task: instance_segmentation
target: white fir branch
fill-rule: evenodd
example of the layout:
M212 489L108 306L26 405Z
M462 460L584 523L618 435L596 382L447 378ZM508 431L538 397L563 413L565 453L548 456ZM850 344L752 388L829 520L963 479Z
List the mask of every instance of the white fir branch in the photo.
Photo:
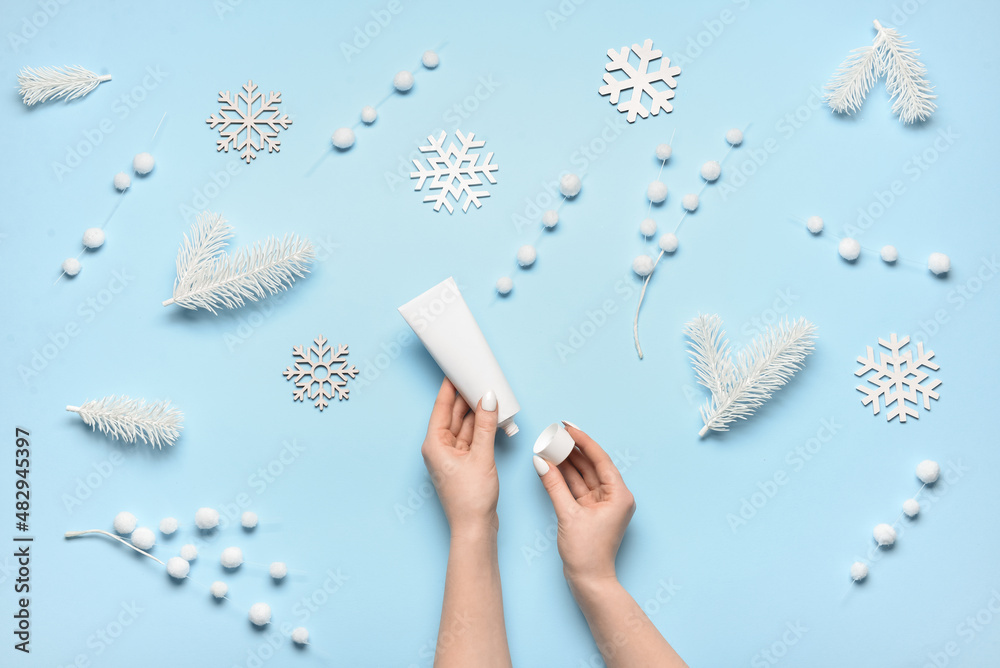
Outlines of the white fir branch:
M700 410L704 425L698 436L704 436L710 431L727 431L731 423L738 419L747 419L800 369L806 356L812 352L816 331L814 325L802 318L790 323L786 319L776 327L770 327L752 341L748 347L739 351L734 364L731 359L718 316L701 316L687 325L686 332L691 339L691 354L700 382L712 391L712 396Z
M927 68L918 60L919 52L911 48L894 29L884 27L876 20L874 24L878 32L874 45L879 61L879 70L886 75L886 87L891 96L892 110L904 123L910 124L927 119L937 107L933 100L938 96L933 94L933 88L925 77Z
M25 104L29 106L50 100L64 99L68 101L82 97L94 90L100 83L111 80L111 75L99 75L80 66L71 66L67 67L46 67L36 68L24 67L18 75L21 95Z
M67 406L65 410L79 414L85 424L114 438L130 443L140 440L160 449L164 444L172 446L181 432L183 420L183 414L166 400L147 402L143 399L133 399L127 396L112 395L98 400L91 400L80 406Z
M221 216L206 212L199 216L189 236L185 235L177 260L177 276L171 298L163 302L164 306L175 304L190 309L202 308L214 313L221 309L230 309L243 306L247 300L255 301L290 288L296 279L304 277L316 253L310 241L292 235L280 239L272 238L230 255L224 253L226 242L231 236L232 229Z
M825 98L828 104L836 113L854 114L861 106L866 96L871 89L879 75L879 56L874 46L870 45L853 50L847 59L843 62L826 87L827 91Z

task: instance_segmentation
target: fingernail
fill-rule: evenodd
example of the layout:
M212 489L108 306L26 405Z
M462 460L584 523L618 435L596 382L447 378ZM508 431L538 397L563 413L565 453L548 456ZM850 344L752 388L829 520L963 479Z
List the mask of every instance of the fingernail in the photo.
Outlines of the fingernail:
M491 412L497 410L497 398L495 394L491 389L482 397L481 403L482 409Z
M566 420L562 420L563 424L566 426L574 428L579 430L580 428L576 425Z
M549 465L541 457L537 456L533 456L533 464L537 474L540 476L542 476L547 473L549 469Z

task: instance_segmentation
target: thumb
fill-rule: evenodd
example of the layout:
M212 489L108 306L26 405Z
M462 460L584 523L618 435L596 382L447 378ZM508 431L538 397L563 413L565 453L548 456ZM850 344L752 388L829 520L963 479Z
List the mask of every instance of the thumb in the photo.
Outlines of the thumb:
M533 458L534 467L551 499L558 518L562 517L564 513L570 511L577 502L570 491L563 475L559 468L551 465L536 454Z
M496 394L491 390L484 394L475 411L474 429L471 447L473 454L482 453L492 459L494 454L494 446L498 417L498 404Z

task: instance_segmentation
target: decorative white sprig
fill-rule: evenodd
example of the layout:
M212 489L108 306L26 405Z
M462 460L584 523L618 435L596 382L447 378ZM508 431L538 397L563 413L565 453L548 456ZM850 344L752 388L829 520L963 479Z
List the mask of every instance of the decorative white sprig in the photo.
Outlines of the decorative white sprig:
M163 302L164 306L176 304L189 309L204 308L215 314L221 308L231 309L243 306L247 299L254 301L290 288L297 277L302 278L309 270L308 266L315 256L314 248L310 242L293 235L280 239L272 238L230 255L224 253L227 241L232 235L232 227L218 214L203 212L192 227L190 237L186 235L179 251L176 263L177 271L172 298Z
M112 395L101 399L88 401L81 406L66 406L67 411L78 413L85 424L114 438L130 443L140 440L160 449L164 444L172 446L182 430L183 414L166 400L150 402L125 396Z
M933 101L937 96L932 94L933 89L925 78L926 68L916 57L920 54L910 47L894 29L884 27L876 19L873 24L877 32L872 45L855 49L842 64L826 87L829 92L825 96L826 103L836 112L849 114L857 112L877 78L886 75L886 87L892 99L892 111L906 124L926 120L937 107Z
M80 66L71 66L67 67L46 67L36 68L24 67L18 75L21 95L25 104L31 106L37 103L64 98L69 101L86 95L95 89L100 83L111 80L111 75L99 75Z
M776 327L769 327L746 348L738 352L735 363L731 358L721 319L716 315L700 315L685 326L685 333L691 341L690 357L700 382L712 392L712 396L700 410L704 425L698 436L704 436L710 431L727 431L731 423L738 419L746 419L801 368L806 355L812 352L816 329L810 322L801 318L791 323L785 320Z
M926 68L918 59L919 52L911 48L894 29L881 26L880 22L874 21L875 26L878 31L875 41L875 49L879 59L879 72L886 75L886 87L891 96L893 113L900 117L903 122L909 124L927 119L937 107L933 101L937 96L932 94L933 88L925 78Z

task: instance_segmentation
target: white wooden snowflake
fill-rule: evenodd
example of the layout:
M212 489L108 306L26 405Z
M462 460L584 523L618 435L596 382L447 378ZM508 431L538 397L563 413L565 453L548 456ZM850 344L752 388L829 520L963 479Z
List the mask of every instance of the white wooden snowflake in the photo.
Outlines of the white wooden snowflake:
M669 101L675 96L672 88L676 88L675 76L680 74L681 70L676 66L670 66L669 58L664 58L659 69L652 72L648 71L650 64L662 58L662 52L652 48L652 39L647 39L642 46L633 43L631 49L639 58L638 68L633 67L629 62L630 48L624 47L619 51L608 49L607 54L611 61L604 66L607 71L604 76L605 85L599 88L600 95L610 95L611 104L617 104L622 91L632 89L632 97L618 105L618 111L627 112L627 121L633 123L638 115L646 119L650 113L655 116L662 109L669 114L673 108ZM629 78L622 80L616 79L610 72L622 71ZM642 104L643 93L647 94L651 100L650 110ZM652 85L660 80L668 86L667 90L659 90Z
M489 197L490 193L484 189L476 190L472 187L483 185L480 175L484 177L492 184L497 183L492 173L500 168L495 164L491 164L492 152L487 153L483 164L477 164L481 155L469 150L484 147L485 141L474 141L474 132L464 136L461 131L456 130L456 135L461 143L460 149L453 142L445 150L444 143L447 133L443 131L436 141L432 135L428 137L429 145L419 147L422 153L433 153L437 155L426 158L430 169L425 169L423 163L417 160L412 160L418 171L412 172L409 177L419 179L414 191L420 191L427 179L431 178L430 191L439 190L437 194L431 193L424 198L423 202L434 202L434 210L438 212L443 204L453 214L453 207L448 198L449 194L457 203L465 195L462 211L467 212L470 202L480 209L480 198Z
M296 388L293 392L293 400L302 401L307 397L311 400L315 400L314 406L322 411L328 404L327 400L336 397L340 400L349 399L349 391L346 387L347 381L356 377L359 372L355 366L348 366L346 359L348 352L348 346L343 344L338 345L336 353L321 334L314 341L315 345L309 347L304 350L300 345L293 346L293 356L298 359L294 365L287 367L283 374L286 380L294 380Z
M223 105L219 114L214 114L205 121L214 129L218 126L221 138L217 140L217 150L228 152L230 147L236 150L242 150L241 157L249 164L256 156L256 152L266 147L269 152L280 152L280 142L277 138L280 129L287 129L293 122L287 115L280 115L276 105L281 102L281 93L270 92L266 102L260 102L264 94L256 92L258 87L250 80L243 88L244 92L237 95L236 100L232 99L230 91L220 92L218 100Z
M873 347L867 346L867 357L858 357L857 361L863 366L854 373L859 377L873 371L877 372L867 378L868 385L858 385L857 389L866 395L861 402L866 406L871 404L875 415L880 412L880 398L884 398L888 422L897 416L900 423L906 422L907 415L919 419L918 411L907 403L917 404L917 394L922 395L924 410L931 410L930 399L939 399L939 394L933 390L943 381L936 379L924 384L930 377L922 368L938 371L939 366L930 360L934 357L933 351L924 352L922 343L916 343L916 359L912 350L901 351L910 341L908 335L899 340L894 332L888 342L879 338L879 345L889 350L889 354L880 351L879 363L875 361Z

